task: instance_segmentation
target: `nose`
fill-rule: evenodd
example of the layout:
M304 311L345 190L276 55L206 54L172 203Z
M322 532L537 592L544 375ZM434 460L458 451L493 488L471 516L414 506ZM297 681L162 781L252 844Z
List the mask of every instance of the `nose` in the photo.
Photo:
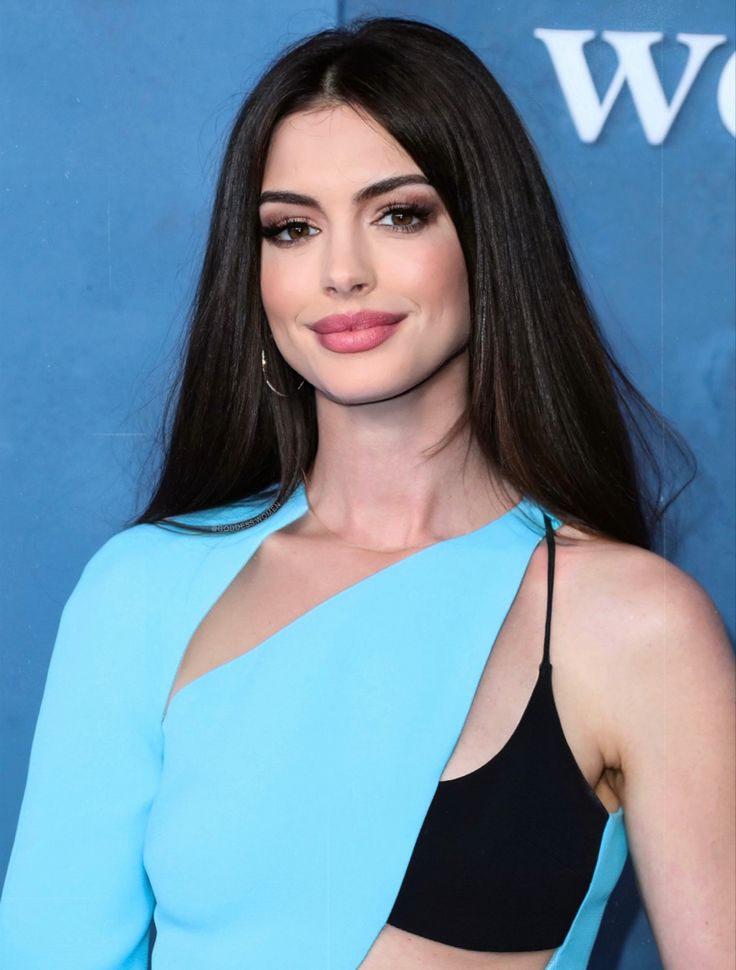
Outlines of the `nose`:
M351 233L347 228L344 232L330 234L332 238L325 243L322 271L322 288L329 293L343 295L365 294L373 288L375 281L373 268L366 249L356 237L355 229Z

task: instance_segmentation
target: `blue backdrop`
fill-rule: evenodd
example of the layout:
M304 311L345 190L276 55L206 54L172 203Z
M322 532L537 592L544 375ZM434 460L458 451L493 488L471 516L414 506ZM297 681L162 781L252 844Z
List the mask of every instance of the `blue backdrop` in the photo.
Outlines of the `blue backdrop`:
M0 696L0 873L4 873L15 829L35 721L60 611L86 560L143 503L137 473L155 443L163 392L199 263L219 157L236 107L267 61L286 44L314 30L365 14L406 16L429 21L458 35L482 57L514 101L539 149L586 284L615 352L640 388L688 440L699 461L699 474L667 520L682 541L663 550L706 588L734 633L734 314L735 14L730 2L532 2L521 5L427 0L390 4L230 0L100 3L5 0L0 48L5 97L2 109L2 254L3 368L0 439L3 591ZM661 966L628 864L608 909L591 968L653 970Z

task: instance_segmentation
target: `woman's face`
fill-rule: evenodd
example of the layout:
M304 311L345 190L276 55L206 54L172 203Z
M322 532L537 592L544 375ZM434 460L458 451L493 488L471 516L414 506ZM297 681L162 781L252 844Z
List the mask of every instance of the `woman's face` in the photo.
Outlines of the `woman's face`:
M290 193L311 197L311 201L262 201L259 220L266 232L261 245L261 297L275 343L287 363L329 399L349 404L383 400L401 394L433 375L467 346L470 323L466 266L455 228L436 191L429 184L409 184L355 201L355 194L387 178L424 175L398 143L376 121L367 122L347 105L292 115L281 120L272 137L261 193ZM363 310L406 315L400 322L383 331L392 336L369 349L347 352L325 346L311 326L326 316Z

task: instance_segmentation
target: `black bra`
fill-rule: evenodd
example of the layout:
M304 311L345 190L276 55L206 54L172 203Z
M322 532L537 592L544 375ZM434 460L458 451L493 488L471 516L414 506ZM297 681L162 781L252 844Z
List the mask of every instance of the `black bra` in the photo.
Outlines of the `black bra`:
M548 557L547 610L543 658L536 683L520 722L502 750L478 769L459 777L439 782L419 833L397 897L387 922L417 935L463 949L490 952L516 952L552 949L561 945L588 890L597 861L602 836L609 814L581 772L565 738L553 698L549 649L555 550L554 534L549 517L544 514Z

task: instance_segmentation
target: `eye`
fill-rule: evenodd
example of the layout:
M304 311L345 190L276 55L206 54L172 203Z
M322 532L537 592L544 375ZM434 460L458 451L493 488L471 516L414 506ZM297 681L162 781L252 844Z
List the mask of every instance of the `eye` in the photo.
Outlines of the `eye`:
M392 230L403 232L415 232L421 229L426 223L432 212L431 207L425 205L400 203L390 203L379 218L383 219L387 217L399 216L403 219L417 218L418 222L413 224L405 223L388 225Z
M294 228L305 229L316 228L301 220L286 220L280 222L263 225L261 227L261 232L262 236L277 245L284 246L289 246L299 242L308 237L307 233L297 236L297 238L283 239L278 238L283 232L287 232Z

